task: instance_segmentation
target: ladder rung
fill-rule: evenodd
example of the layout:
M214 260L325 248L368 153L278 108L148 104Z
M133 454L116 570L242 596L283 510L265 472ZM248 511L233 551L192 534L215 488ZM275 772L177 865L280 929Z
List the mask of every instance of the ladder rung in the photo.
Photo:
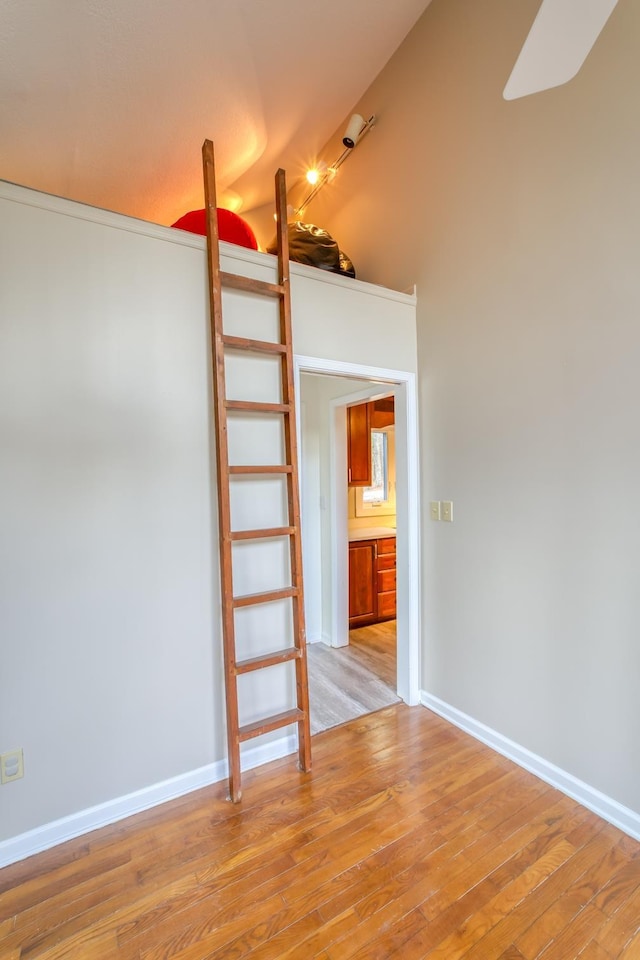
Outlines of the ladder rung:
M237 662L235 668L237 674L243 674L278 664L301 658L301 649L294 647L288 647L288 648L273 652L273 653Z
M225 405L226 409L233 410L251 412L280 413L290 413L290 405L288 404L253 401L226 400Z
M260 604L286 598L298 596L299 590L295 587L288 587L282 589L235 597L231 600L234 608Z
M239 275L220 271L220 278L222 285L251 293L278 298L284 294L284 287L281 285L246 277Z
M269 528L231 532L230 539L234 541L264 539L287 536L292 535L296 532L296 528L292 526L285 526L287 527Z
M242 742L257 736L288 725L299 722L306 718L306 713L302 710L295 708L280 714L275 715L253 723L240 727L238 733L238 740Z
M285 344L269 341L265 341L233 336L227 335L222 336L223 343L227 348L255 352L260 352L280 354L286 353L287 349Z
M292 465L283 464L281 465L235 465L229 467L229 475L235 475L268 474L288 474L292 473Z

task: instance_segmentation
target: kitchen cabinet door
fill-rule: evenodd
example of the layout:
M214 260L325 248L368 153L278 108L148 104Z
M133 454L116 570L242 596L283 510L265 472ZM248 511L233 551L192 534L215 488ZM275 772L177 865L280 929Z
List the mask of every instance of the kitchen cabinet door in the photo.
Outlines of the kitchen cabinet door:
M375 540L351 542L349 546L349 624L351 628L374 622L377 618L377 597L376 566L377 544Z
M365 403L347 408L348 477L348 486L371 486L371 403Z

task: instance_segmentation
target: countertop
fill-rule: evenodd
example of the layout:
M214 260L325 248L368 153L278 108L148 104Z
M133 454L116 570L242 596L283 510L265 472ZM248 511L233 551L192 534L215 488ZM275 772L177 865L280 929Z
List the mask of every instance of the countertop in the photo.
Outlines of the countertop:
M376 527L362 528L349 530L348 535L349 542L353 542L362 540L377 539L388 537L395 537L396 533L396 529L392 527L385 527L380 526Z

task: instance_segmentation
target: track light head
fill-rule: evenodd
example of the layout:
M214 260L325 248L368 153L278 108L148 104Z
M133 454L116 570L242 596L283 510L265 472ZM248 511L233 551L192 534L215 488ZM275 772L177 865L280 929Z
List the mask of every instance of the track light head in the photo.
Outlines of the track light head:
M343 141L344 146L350 149L355 146L365 125L365 121L361 115L357 114L353 114L350 119L344 134Z

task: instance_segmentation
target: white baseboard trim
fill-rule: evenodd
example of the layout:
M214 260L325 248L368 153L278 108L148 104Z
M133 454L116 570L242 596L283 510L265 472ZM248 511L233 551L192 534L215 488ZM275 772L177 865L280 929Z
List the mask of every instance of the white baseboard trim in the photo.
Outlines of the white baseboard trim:
M469 734L578 802L635 839L640 840L640 815L565 771L447 703L424 691L420 692L420 702L426 707Z
M313 644L322 643L327 646L331 647L332 645L331 634L324 632L319 636L315 636L312 638L307 637L307 644Z
M223 780L228 776L228 763L225 759L78 812L16 836L0 842L0 868L8 865L80 836L201 788ZM242 769L247 770L297 751L297 736L293 734L256 747L242 747Z

